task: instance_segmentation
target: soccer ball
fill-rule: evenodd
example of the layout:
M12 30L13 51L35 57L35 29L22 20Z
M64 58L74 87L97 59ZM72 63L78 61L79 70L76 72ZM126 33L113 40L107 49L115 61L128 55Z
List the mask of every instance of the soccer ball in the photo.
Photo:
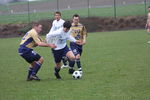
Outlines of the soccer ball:
M80 71L74 71L74 73L72 75L74 79L80 79L82 77L82 73L81 75Z

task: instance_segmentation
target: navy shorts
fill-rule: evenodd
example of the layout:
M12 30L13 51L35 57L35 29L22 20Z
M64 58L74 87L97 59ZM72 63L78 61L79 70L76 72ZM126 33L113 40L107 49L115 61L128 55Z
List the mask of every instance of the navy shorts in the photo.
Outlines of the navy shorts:
M41 57L39 54L34 51L32 51L34 50L26 47L20 46L20 48L18 50L19 55L25 59L28 63L33 63L34 61L38 61Z
M57 50L52 49L52 52L54 57L55 63L60 63L63 57L67 55L66 54L70 51L72 51L67 47L69 46L65 46L63 49Z
M146 29L150 29L150 26L147 26Z
M70 43L70 47L75 56L79 54L82 55L82 45L79 45L75 43L71 42Z

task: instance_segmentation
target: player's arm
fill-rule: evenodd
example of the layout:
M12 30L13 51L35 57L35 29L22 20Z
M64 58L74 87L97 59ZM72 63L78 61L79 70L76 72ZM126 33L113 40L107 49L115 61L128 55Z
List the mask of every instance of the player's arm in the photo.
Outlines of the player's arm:
M82 45L85 45L86 43L87 31L85 27L85 25L82 30L83 40L82 41Z
M54 31L55 29L54 21L53 20L52 26L49 32L49 33Z
M71 42L75 42L77 44L81 45L81 41L80 40L76 40L74 37L69 34L67 39Z
M48 44L42 41L41 38L40 39L37 33L34 34L32 34L32 38L33 38L36 44L37 45L43 47L48 47L55 48L57 47L53 44Z
M46 35L46 39L48 39L54 36L57 36L61 34L61 32L59 32L58 30L56 31L51 32Z

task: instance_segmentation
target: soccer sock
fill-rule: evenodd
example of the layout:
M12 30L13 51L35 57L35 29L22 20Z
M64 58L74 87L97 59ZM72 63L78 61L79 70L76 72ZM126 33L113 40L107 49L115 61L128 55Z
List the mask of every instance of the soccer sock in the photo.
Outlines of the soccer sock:
M82 70L81 66L81 62L80 59L76 59L77 66L79 70Z
M66 66L67 64L67 57L63 57L62 60L64 65Z
M70 69L74 69L73 68L75 64L75 61L71 61L70 59L69 63Z
M55 73L59 73L60 69L61 68L55 67L54 69Z
M28 74L27 78L31 78L30 77L33 71L33 68L30 67L28 70Z
M36 61L33 69L32 75L36 75L39 70L40 69L42 64L41 63L37 61L37 63Z

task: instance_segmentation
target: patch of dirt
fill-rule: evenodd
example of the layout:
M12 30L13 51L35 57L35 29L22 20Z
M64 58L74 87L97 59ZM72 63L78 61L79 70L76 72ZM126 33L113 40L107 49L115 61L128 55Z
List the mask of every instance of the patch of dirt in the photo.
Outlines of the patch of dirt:
M127 17L121 17L114 19L116 18L107 18L95 17L85 18L81 18L81 23L83 23L86 27L89 33L90 32L97 32L112 31L121 30L138 29L144 29L146 21L146 17L144 16L129 16ZM16 37L23 36L27 31L31 29L32 23L27 24L23 23L25 24L14 24L0 25L0 38ZM41 23L43 26L43 31L40 33L43 35L47 34L49 31L51 27L52 20L46 19L44 20L40 20L39 23Z

